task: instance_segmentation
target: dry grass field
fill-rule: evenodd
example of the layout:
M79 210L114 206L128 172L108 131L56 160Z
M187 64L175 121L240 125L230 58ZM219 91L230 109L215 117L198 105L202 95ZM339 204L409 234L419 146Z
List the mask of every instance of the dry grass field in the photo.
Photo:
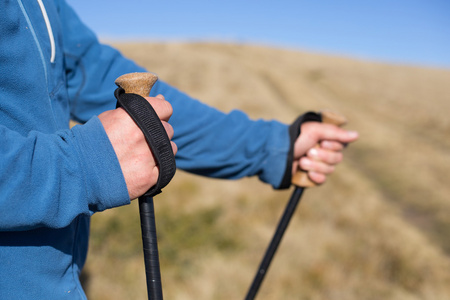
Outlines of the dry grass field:
M450 71L420 67L379 63L293 51L244 45L170 43L166 44L118 44L122 52L157 74L160 78L195 97L224 111L236 108L246 111L252 118L277 119L290 123L299 114L307 110L331 109L345 114L351 123L346 127L360 131L361 139L346 150L346 158L326 184L306 191L272 264L257 298L261 300L278 299L343 299L347 300L378 299L413 300L419 299L438 300L450 299L450 134ZM291 191L276 191L252 178L235 181L213 180L190 175L179 171L173 181L155 201L164 294L166 299L243 299ZM146 293L137 202L128 206L93 215L91 241L85 276L89 299L146 299Z

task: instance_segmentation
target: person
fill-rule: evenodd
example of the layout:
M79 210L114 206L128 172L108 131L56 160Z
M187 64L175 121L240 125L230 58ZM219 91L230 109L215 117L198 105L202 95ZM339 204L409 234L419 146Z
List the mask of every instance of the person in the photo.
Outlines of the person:
M122 108L115 108L116 101L113 95L115 79L124 73L146 71L111 47L99 43L94 33L83 24L72 9L62 0L19 1L1 1L2 13L0 20L0 157L0 299L86 299L78 277L87 256L90 216L95 213L128 204L155 184L159 172L142 133ZM301 125L301 135L290 141L289 126L278 121L250 120L241 110L223 113L192 98L162 81L158 81L147 99L154 107L172 141L178 168L200 175L221 178L240 178L246 176L258 176L262 182L281 189L283 181L299 168L306 170L313 181L323 183L341 160L343 145L358 139L358 133L318 122L306 122ZM82 124L69 128L70 118ZM293 162L287 163L290 152ZM320 141L321 148L313 148Z

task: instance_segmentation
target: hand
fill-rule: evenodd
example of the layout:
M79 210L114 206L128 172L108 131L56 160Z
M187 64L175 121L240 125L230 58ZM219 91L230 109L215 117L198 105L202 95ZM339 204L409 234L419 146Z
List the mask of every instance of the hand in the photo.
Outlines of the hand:
M134 199L142 195L151 187L156 184L159 175L159 171L152 153L142 132L132 119L121 107L117 109L108 111L98 115L110 140L119 161L125 180L127 186L130 199ZM159 117L168 135L169 139L172 139L174 133L172 127L168 121L173 112L170 103L166 101L162 95L145 98L152 106ZM177 151L177 146L171 140L172 149L175 155Z
M343 158L342 150L344 149L345 145L358 139L358 133L353 131L348 131L334 125L315 122L306 122L301 125L301 133L295 142L294 147L294 158L292 174L295 174L299 169L307 171L308 176L314 183L321 184L326 181L327 175L331 174L335 169L335 165L341 162Z

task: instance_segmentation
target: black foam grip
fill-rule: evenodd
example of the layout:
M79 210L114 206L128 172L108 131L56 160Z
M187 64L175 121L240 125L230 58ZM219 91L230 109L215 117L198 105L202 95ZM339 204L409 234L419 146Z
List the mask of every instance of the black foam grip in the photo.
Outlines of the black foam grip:
M115 96L118 102L118 107L122 107L131 117L142 131L154 156L156 164L159 168L159 176L156 184L147 191L143 196L154 196L160 193L162 188L166 186L174 176L176 169L175 157L174 156L169 138L159 118L151 105L142 97L136 94L130 93L125 93L124 89L119 87L115 91Z

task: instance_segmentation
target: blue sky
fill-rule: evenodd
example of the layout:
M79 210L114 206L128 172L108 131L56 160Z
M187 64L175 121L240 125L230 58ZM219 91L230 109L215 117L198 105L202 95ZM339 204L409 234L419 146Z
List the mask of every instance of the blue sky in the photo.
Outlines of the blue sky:
M223 0L219 1L181 0L154 1L150 0L68 0L84 22L90 26L101 38L109 40L193 41L219 41L257 44L327 53L380 61L434 66L450 68L450 0L379 0L375 1L339 0L310 1L302 0L279 0L275 1L261 0Z

